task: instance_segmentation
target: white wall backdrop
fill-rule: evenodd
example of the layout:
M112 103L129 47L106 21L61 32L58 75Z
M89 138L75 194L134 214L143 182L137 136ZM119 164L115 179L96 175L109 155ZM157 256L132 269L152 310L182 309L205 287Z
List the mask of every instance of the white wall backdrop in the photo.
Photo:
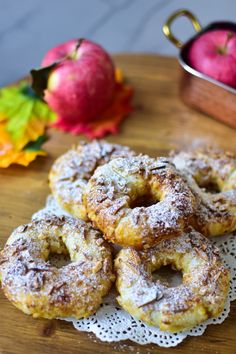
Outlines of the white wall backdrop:
M74 37L86 37L98 42L111 52L149 52L167 55L176 55L177 51L165 38L162 32L162 25L169 14L179 8L188 8L196 14L203 25L216 20L225 20L236 21L236 0L231 0L0 0L0 87L19 78L32 68L38 66L44 54L48 49L56 44ZM180 19L174 27L175 32L183 39L189 38L194 31L185 19Z

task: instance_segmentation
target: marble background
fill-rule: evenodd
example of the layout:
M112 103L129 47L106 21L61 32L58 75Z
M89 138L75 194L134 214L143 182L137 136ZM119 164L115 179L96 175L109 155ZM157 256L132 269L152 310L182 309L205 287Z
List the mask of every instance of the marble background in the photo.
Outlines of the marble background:
M56 44L75 37L86 37L98 42L111 52L148 52L166 55L177 55L177 50L165 38L162 32L162 24L172 12L180 8L187 8L197 15L203 25L216 20L227 20L236 21L236 0L230 0L46 0L0 0L0 86L6 85L26 74L30 69L39 65L44 54L48 49ZM174 26L175 31L182 40L187 39L193 32L191 25L184 19L180 19Z

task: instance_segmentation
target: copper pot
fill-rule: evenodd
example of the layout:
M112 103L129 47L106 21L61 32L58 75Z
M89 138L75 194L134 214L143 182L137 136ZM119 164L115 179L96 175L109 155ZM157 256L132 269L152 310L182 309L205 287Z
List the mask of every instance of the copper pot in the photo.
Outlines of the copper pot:
M223 29L236 32L236 24L229 22L215 22L210 24L206 27L202 28L198 20L192 13L187 10L178 10L169 17L163 27L163 31L166 36L176 47L180 48L178 58L181 69L180 92L181 98L186 104L208 114L213 117L235 128L236 128L236 89L231 87L211 78L206 75L201 73L190 66L188 60L188 52L190 47L194 40L207 31L217 29ZM185 16L190 20L197 33L184 44L173 35L171 28L172 23L180 16Z

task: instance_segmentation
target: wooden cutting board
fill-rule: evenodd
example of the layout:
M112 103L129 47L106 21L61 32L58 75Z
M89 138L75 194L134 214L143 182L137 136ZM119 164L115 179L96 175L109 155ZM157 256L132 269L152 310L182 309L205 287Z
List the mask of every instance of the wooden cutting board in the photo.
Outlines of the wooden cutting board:
M114 59L135 89L134 101L136 109L122 125L120 135L107 137L109 141L128 145L137 151L147 153L153 156L166 154L170 149L187 147L201 143L214 143L223 148L228 149L236 153L236 131L206 116L186 107L178 98L178 65L176 59L151 55L116 55ZM0 354L32 353L80 354L109 353L165 353L169 352L184 353L196 352L201 353L226 353L231 354L236 352L236 303L232 304L230 314L222 325L210 325L201 337L188 337L179 347L166 349L153 345L141 346L132 342L104 343L91 334L76 331L71 324L64 321L37 320L25 315L11 305L0 291ZM20 224L28 222L34 212L43 207L46 197L49 192L47 181L48 172L55 158L71 147L80 138L50 130L50 140L45 145L48 157L39 158L27 168L15 166L0 171L0 184L1 188L0 203L0 247L2 247L13 229Z

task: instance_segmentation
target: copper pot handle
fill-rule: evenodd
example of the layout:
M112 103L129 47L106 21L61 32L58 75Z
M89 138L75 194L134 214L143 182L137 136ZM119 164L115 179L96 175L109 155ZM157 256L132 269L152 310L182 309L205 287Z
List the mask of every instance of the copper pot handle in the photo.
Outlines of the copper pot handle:
M198 20L189 10L183 9L175 12L171 15L170 15L163 26L163 31L165 35L177 48L181 48L183 45L183 43L174 36L171 30L171 26L174 21L179 17L181 17L183 16L188 18L191 22L196 32L199 32L201 30L201 26Z

